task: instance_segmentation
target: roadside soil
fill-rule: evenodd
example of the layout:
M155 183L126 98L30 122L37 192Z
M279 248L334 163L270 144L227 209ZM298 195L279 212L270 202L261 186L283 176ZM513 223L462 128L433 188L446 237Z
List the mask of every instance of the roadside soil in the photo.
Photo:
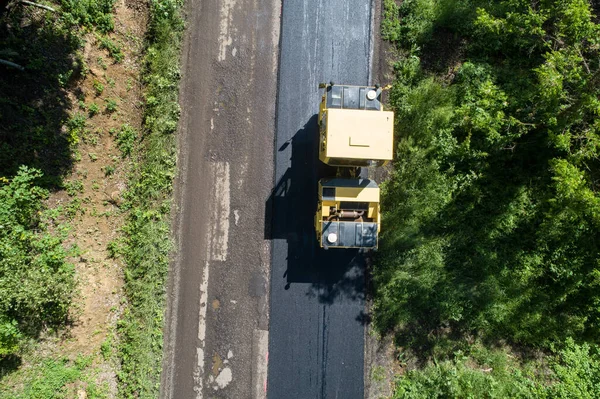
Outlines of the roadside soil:
M116 143L117 134L124 124L131 126L139 135L142 127L142 85L140 79L144 35L147 23L147 0L119 0L115 7L115 31L108 36L121 47L124 57L118 64L105 49L101 49L97 37L92 33L87 35L83 53L88 72L68 91L73 106L69 114L80 113L86 116L86 127L75 152L75 163L64 183L72 189L53 192L47 201L47 208L71 209L71 213L62 211L58 223L66 223L71 227L65 244L69 247L75 245L79 248L79 255L69 260L75 267L78 285L71 316L71 325L58 335L45 333L34 359L23 358L22 368L32 367L27 363L46 356L73 359L81 356L92 357L93 380L100 386L104 386L110 398L116 397L118 367L115 355L116 327L123 305L123 265L118 256L113 257L108 248L112 241L118 242L126 214L122 207L131 160L123 156ZM85 390L74 387L77 397L85 397ZM106 107L112 100L117 104L113 112Z
M115 32L111 37L121 43L125 57L121 63L114 63L105 50L100 50L94 36L89 36L84 55L90 71L79 87L83 94L83 98L73 98L73 103L84 102L88 110L93 103L101 110L88 121L89 130L78 147L79 156L69 180L82 182L82 191L76 196L82 199L82 209L72 222L71 243L79 247L81 255L71 261L76 265L77 275L80 285L80 298L77 318L70 332L70 339L65 342L65 351L91 354L107 336L107 326L112 328L117 317L123 278L121 261L111 257L108 247L110 242L119 238L120 229L124 222L124 214L120 208L130 166L129 159L123 158L115 142L116 134L125 123L140 133L142 124L141 85L139 79L140 60L145 14L118 3L115 13ZM72 200L66 192L62 191L54 194L49 200L56 205ZM113 112L106 111L106 102L109 98L117 101L117 110ZM99 82L105 88L100 96L94 87Z

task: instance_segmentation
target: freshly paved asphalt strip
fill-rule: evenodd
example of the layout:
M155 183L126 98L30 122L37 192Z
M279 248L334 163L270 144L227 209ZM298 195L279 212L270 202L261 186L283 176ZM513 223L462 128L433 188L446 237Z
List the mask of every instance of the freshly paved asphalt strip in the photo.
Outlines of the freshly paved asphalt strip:
M224 0L217 1L189 0L187 4L187 26L182 67L179 175L176 186L178 208L174 227L177 249L169 277L168 304L165 337L165 352L161 385L161 397L172 399L203 398L264 398L267 366L270 242L264 237L265 207L272 187L276 89L280 17L280 1Z
M317 248L313 224L314 213L316 209L317 181L324 168L319 163L316 143L318 106L322 92L318 88L318 83L331 81L347 84L368 84L371 61L372 0L285 0L283 4L282 14L275 154L275 187L266 208L271 227L265 234L272 239L271 297L269 339L269 355L267 396L272 399L287 398L364 398L363 374L365 318L364 309L364 258L354 250L322 250Z

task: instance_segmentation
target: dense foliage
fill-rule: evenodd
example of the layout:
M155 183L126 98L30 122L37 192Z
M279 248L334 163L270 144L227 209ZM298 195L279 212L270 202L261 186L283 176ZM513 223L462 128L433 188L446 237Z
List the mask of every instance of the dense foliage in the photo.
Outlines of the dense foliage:
M600 30L597 11L585 0L540 1L510 0L494 2L479 0L404 0L400 6L386 0L387 21L383 26L383 36L396 43L403 57L395 64L396 80L389 97L396 114L397 150L394 175L384 188L384 231L375 271L377 323L382 330L396 329L403 344L431 344L432 333L472 334L546 347L553 341L569 337L596 342L600 336L600 200L599 189L600 119Z
M67 254L62 244L62 236L59 232L49 233L45 224L41 222L42 201L48 194L46 190L35 185L35 179L40 178L42 173L37 170L22 167L14 178L0 180L0 357L17 353L24 338L37 335L44 326L59 324L65 320L73 294L74 280L74 271L72 266L65 261Z

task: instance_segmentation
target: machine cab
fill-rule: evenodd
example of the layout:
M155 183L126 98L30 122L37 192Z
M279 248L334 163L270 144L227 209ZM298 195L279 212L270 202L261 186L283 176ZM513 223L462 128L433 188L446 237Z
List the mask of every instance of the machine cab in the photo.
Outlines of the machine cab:
M319 116L319 159L326 164L333 166L346 167L360 167L381 166L393 159L393 126L394 116L393 112L384 110L381 101L382 88L367 86L356 86L324 84L325 91L321 100Z

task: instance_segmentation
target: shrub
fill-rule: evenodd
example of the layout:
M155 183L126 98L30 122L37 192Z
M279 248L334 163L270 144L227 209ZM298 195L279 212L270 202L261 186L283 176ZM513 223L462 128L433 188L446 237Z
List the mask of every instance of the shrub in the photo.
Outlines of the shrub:
M106 177L113 175L115 171L115 166L113 165L106 165L104 168L104 173Z
M421 370L411 370L397 380L393 398L427 399L434 398L525 398L548 399L555 398L592 399L600 396L600 358L597 345L577 344L569 337L564 343L557 344L545 362L534 361L527 364L520 364L514 356L499 350L485 351L468 356L460 352L455 353L453 359L429 364Z
M115 99L110 98L105 100L106 104L106 111L110 113L112 113L116 111L118 107L117 102Z
M89 115L92 117L98 113L99 112L99 108L97 104L93 103L88 107L88 109Z
M0 186L0 274L2 281L0 288L0 354L6 355L17 352L21 337L34 335L41 330L44 325L57 325L65 321L72 298L75 284L73 266L66 262L67 251L62 246L63 235L51 235L40 221L42 202L49 192L35 185L35 180L42 177L42 173L37 170L21 166L18 173L11 181Z
M100 82L96 80L94 80L93 83L93 87L95 91L96 96L101 96L104 90L104 85Z
M121 47L119 46L107 36L99 36L98 38L100 45L99 47L102 49L106 49L109 53L110 57L114 59L117 64L122 61L124 57Z
M61 2L64 17L70 24L83 26L91 29L95 28L104 33L110 32L114 29L113 10L115 0L60 0Z
M118 147L122 153L123 157L129 156L132 152L134 147L137 136L136 130L128 124L124 124L121 128L117 134L116 138L116 142Z

